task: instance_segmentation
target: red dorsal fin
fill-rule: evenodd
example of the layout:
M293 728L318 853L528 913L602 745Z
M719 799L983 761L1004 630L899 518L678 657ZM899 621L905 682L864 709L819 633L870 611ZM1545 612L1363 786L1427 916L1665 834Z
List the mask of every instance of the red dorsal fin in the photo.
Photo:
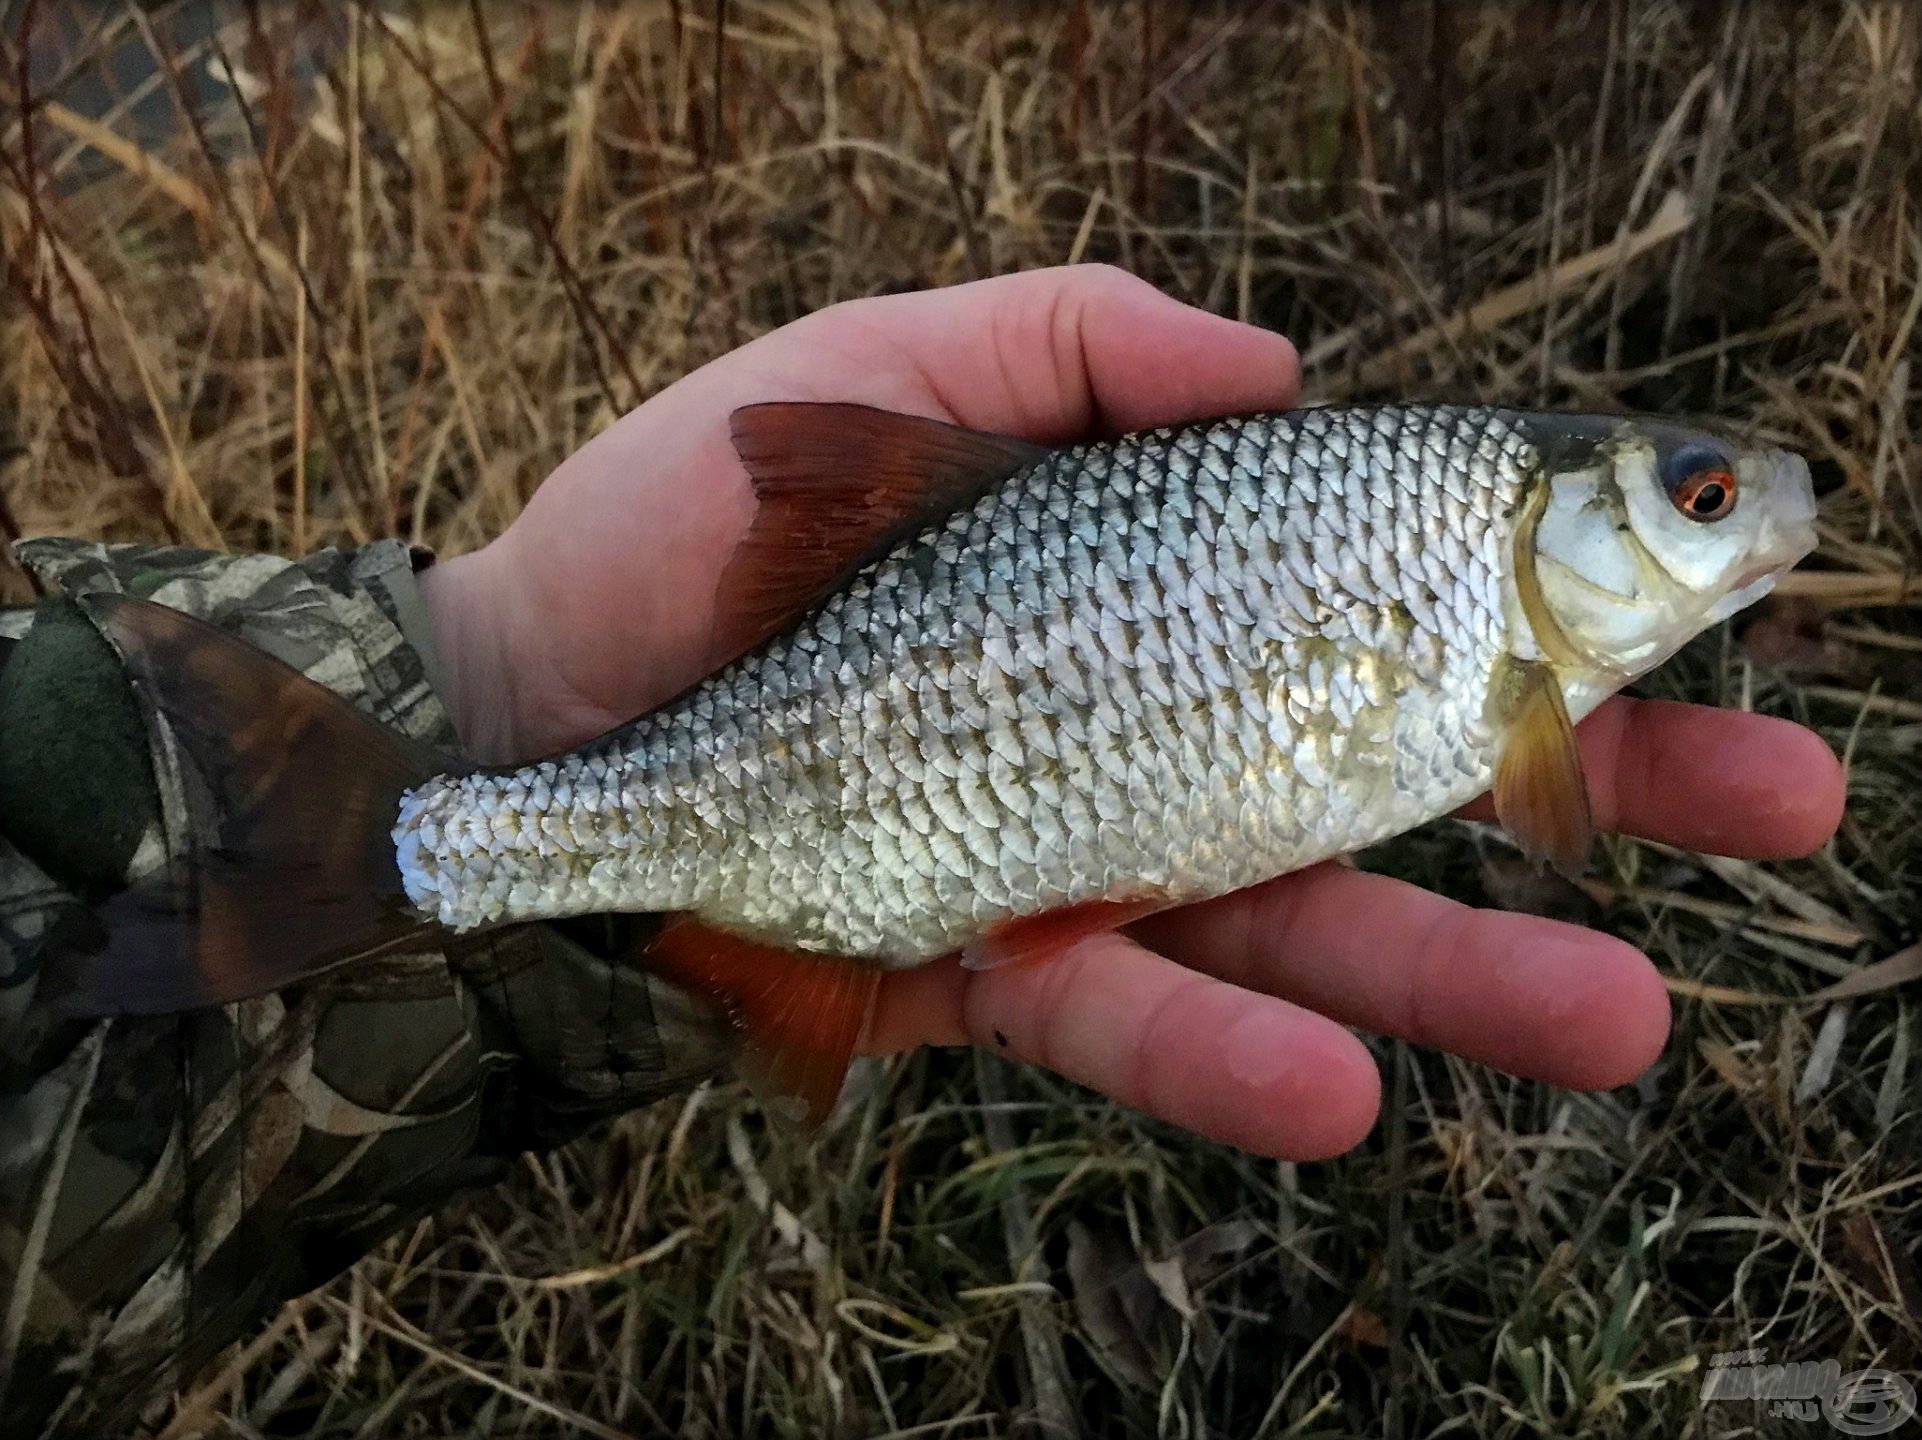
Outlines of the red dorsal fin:
M667 979L711 998L725 1010L743 1036L742 1071L759 1092L801 1100L809 1129L819 1126L832 1110L877 990L881 973L871 967L838 957L783 951L719 931L683 915L670 918L654 938L644 961Z
M732 439L753 483L758 509L753 523L723 576L717 600L717 629L733 652L769 636L822 598L840 580L908 530L955 510L990 485L1035 463L1049 452L1029 442L857 404L776 402L737 408L730 417Z
M1113 930L1167 907L1167 901L1149 898L1118 901L1093 900L1036 915L1019 917L994 926L963 949L962 962L966 968L981 970L1049 961L1083 938Z

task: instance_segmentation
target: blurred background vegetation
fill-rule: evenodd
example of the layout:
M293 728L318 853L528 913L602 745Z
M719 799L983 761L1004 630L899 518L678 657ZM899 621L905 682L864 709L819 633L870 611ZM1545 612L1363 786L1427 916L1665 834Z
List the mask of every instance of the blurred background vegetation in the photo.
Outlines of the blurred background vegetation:
M1812 723L1851 763L1852 810L1836 843L1806 862L1764 868L1613 841L1584 888L1538 882L1473 826L1441 824L1364 858L1471 900L1579 917L1644 944L1670 978L1679 1024L1665 1059L1635 1088L1575 1096L1383 1043L1387 1118L1360 1152L1330 1165L1265 1163L1179 1135L1049 1077L958 1052L868 1066L830 1130L810 1149L771 1133L732 1087L638 1114L392 1242L326 1291L298 1302L181 1396L169 1436L1739 1435L1780 1429L1753 1405L1698 1398L1715 1351L1922 1369L1915 977L1922 726L1922 379L1917 363L1922 264L1922 10L1900 3L1058 4L764 0L592 5L1 0L0 529L294 551L397 534L455 554L499 532L555 462L653 390L753 335L835 300L1070 260L1114 261L1193 301L1291 334L1307 356L1309 400L1440 397L1721 415L1806 453L1824 493L1821 555L1758 614L1696 643L1654 687Z

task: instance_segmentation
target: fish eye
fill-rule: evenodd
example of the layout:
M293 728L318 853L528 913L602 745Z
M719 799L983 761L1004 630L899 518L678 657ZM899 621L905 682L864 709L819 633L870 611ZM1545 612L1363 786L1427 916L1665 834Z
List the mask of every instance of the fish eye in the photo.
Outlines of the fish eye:
M1700 523L1721 520L1733 510L1737 497L1737 481L1728 460L1717 450L1701 444L1688 444L1678 448L1665 458L1661 466L1662 479L1673 504L1685 516Z

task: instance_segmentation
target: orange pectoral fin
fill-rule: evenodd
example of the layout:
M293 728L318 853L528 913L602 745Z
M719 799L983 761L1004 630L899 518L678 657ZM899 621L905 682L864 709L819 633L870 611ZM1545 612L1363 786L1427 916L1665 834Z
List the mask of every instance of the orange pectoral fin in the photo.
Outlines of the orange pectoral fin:
M1579 749L1557 678L1547 664L1534 663L1516 667L1507 736L1495 770L1493 797L1497 816L1526 856L1537 867L1548 864L1569 880L1578 879L1585 867L1593 837L1592 812Z
M663 926L644 955L645 963L667 979L712 998L743 1034L742 1071L759 1094L799 1098L809 1130L818 1127L832 1111L879 985L880 971L849 959L780 950L716 930L685 916L676 916Z
M1167 907L1168 902L1157 898L1116 901L1093 900L1036 915L1017 917L993 927L962 949L962 964L969 969L986 970L1012 965L1041 963L1052 959L1083 938L1115 929Z

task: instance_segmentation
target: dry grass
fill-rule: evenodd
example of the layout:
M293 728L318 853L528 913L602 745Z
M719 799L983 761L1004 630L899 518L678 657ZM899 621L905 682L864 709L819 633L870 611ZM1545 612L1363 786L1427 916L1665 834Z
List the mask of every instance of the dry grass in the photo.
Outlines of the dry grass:
M295 549L397 533L460 551L498 532L553 463L651 390L752 335L835 299L1078 258L1114 260L1195 301L1289 332L1309 356L1314 397L1442 395L1720 413L1807 452L1826 493L1819 569L1745 634L1706 637L1657 686L1807 720L1851 758L1853 805L1840 839L1809 862L1760 869L1617 842L1588 897L1520 886L1476 834L1451 825L1386 848L1375 861L1468 898L1571 907L1647 946L1674 983L1679 1029L1664 1061L1635 1089L1578 1097L1384 1044L1390 1118L1357 1155L1306 1169L1247 1160L986 1058L927 1053L875 1072L814 1149L772 1142L732 1090L633 1116L394 1242L207 1377L174 1435L995 1435L1048 1427L1097 1435L1766 1434L1753 1407L1697 1401L1712 1352L1759 1344L1775 1356L1922 1369L1915 1004L1883 972L1825 991L1916 939L1922 626L1911 576L1922 540L1918 277L1922 270L1922 20L1903 4L1253 7L800 4L760 0L573 9L441 4L222 11L217 36L196 42L172 11L9 0L0 217L8 243L2 527ZM21 44L29 17L43 49L23 129ZM116 48L149 105L99 83Z

